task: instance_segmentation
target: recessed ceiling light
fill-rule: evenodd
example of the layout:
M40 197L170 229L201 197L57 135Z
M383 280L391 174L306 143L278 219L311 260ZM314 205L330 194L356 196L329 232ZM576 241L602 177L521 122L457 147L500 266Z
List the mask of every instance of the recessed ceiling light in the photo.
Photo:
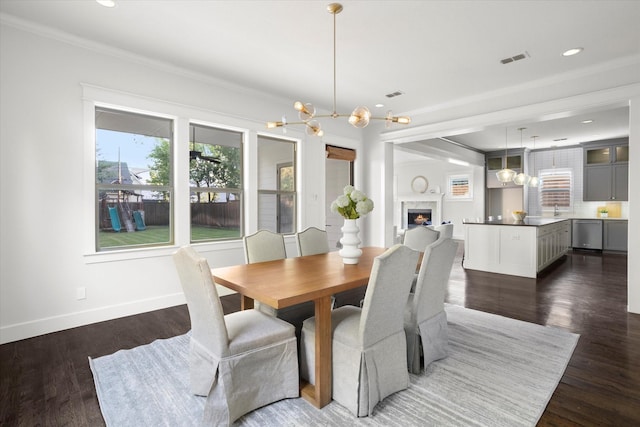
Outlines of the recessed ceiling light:
M96 2L103 6L107 7L112 8L116 6L116 4L115 0L96 0Z
M583 48L579 47L577 48L573 48L568 50L563 53L563 56L572 56L577 54L583 51Z
M384 107L384 104L380 103L376 104L375 103L375 107L380 108Z
M591 119L587 119L589 120L584 120L580 122L583 124L588 124L593 122L593 120Z

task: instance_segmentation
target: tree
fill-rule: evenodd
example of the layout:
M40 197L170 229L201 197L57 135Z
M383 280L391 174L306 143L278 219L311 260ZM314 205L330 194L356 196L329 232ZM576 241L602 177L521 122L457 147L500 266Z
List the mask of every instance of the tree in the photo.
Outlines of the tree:
M211 162L200 159L193 159L190 163L190 178L196 187L209 187L225 189L235 189L240 187L241 182L240 153L240 149L235 147L224 146L205 144L195 144L194 149L201 152L206 156L216 158L220 162ZM214 202L218 193L209 193L209 202ZM231 192L226 191L226 201L230 200Z
M156 144L152 151L149 154L147 158L152 160L152 164L148 166L150 170L150 183L155 185L166 186L170 185L171 180L170 179L170 144L168 139L160 138L156 138ZM159 192L163 199L168 200L168 194L165 190Z

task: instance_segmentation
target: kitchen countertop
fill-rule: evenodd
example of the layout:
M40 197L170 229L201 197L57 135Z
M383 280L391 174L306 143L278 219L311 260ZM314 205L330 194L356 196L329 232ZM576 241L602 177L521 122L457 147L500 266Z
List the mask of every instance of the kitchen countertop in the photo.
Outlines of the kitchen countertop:
M471 225L491 225L524 226L532 226L536 227L541 226L557 223L564 221L570 220L570 218L546 217L525 217L524 221L518 221L511 219L496 220L492 221L470 222L464 224Z

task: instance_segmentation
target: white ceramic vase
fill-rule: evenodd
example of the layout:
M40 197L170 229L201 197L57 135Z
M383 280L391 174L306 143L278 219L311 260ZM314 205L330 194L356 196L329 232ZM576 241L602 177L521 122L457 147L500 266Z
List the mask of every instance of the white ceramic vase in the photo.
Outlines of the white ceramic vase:
M343 264L357 264L360 256L362 255L362 250L358 248L361 242L358 236L359 229L355 219L345 219L343 227L341 229L343 235L340 241L342 248L339 252L339 254L343 259Z

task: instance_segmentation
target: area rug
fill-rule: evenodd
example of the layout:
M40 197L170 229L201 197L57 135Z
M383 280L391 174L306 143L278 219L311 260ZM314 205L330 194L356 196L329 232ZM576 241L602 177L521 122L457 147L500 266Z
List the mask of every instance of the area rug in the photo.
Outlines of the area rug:
M410 375L410 387L387 398L378 404L371 417L357 418L334 401L319 411L303 399L287 399L259 409L244 416L233 425L240 426L336 426L341 425L374 426L535 426L562 376L580 336L559 329L537 325L447 304L450 348L448 358L433 363L421 375ZM186 334L128 350L121 350L111 355L89 360L93 374L100 407L107 426L199 426L206 399L189 394L187 358L190 337Z

